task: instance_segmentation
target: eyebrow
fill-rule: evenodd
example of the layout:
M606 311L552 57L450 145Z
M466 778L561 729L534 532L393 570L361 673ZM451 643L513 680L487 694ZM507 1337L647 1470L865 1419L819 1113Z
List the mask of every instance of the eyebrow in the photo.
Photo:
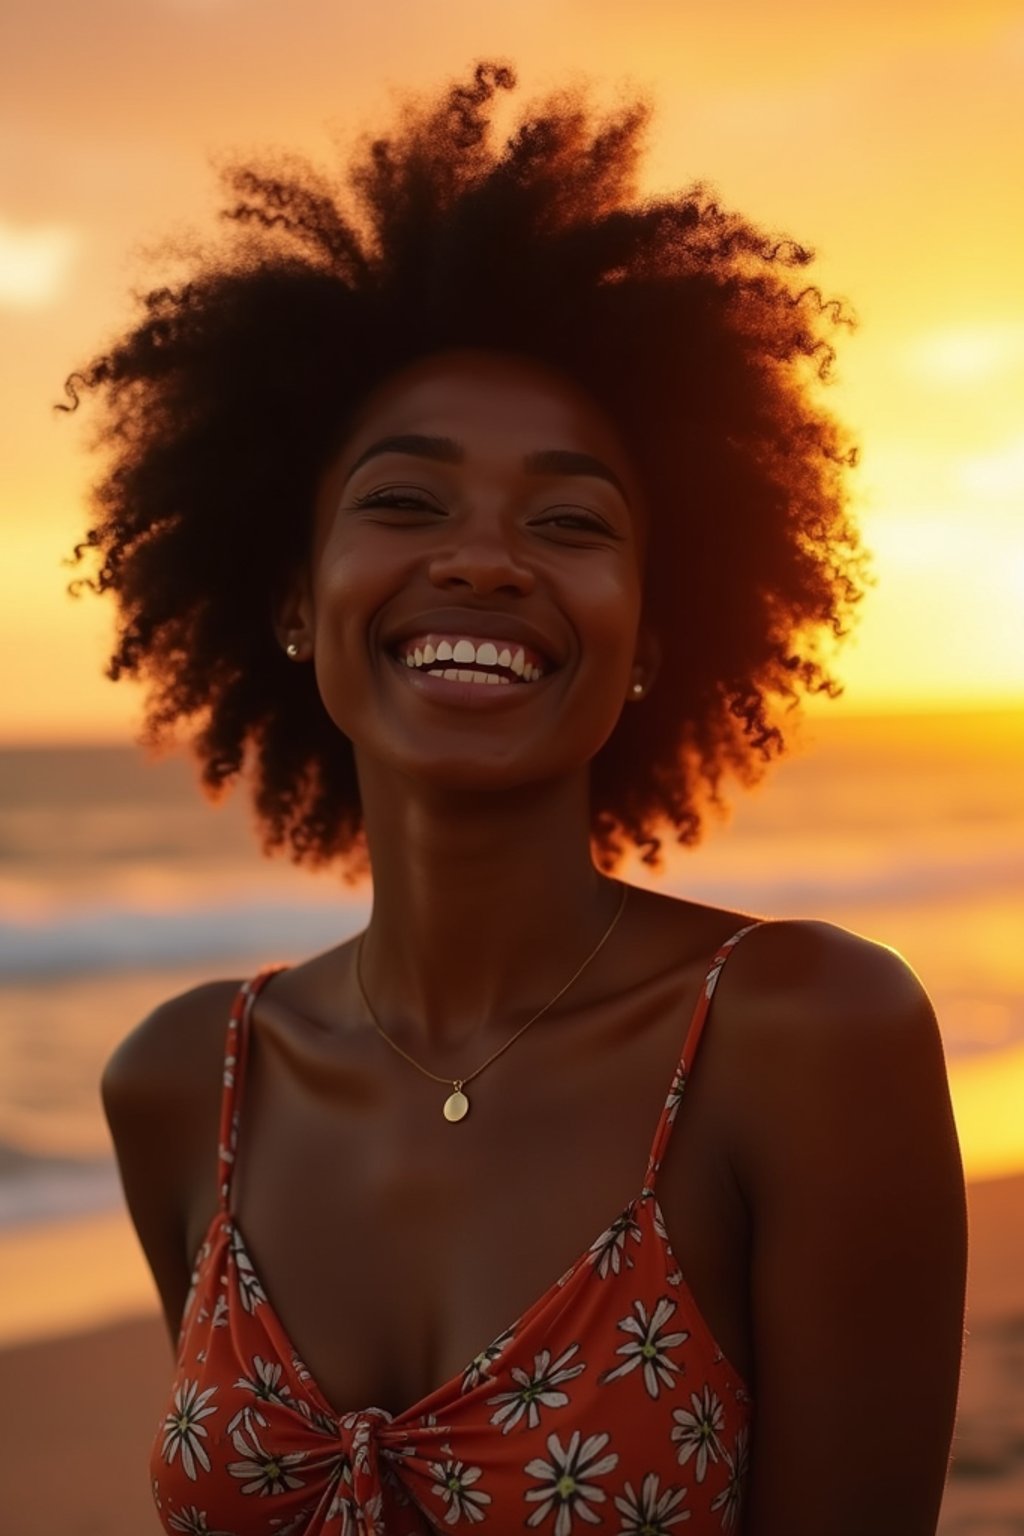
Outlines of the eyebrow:
M612 469L600 459L586 452L560 448L548 448L534 451L523 456L522 464L526 472L589 476L604 480L612 485L629 505L629 497L622 482ZM457 464L465 462L464 446L450 437L416 434L396 434L379 439L363 450L349 471L349 477L372 457L387 453L402 453L446 463Z

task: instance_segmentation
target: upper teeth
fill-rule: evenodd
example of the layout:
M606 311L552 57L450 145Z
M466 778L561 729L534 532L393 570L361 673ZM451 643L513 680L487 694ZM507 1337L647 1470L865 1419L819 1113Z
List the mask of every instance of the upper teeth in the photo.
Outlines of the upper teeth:
M468 680L479 675L471 673L461 679L458 669L470 667L501 668L511 671L524 682L532 682L543 676L543 668L528 661L523 648L512 642L485 641L478 644L467 638L458 638L453 642L447 639L440 639L435 646L432 642L407 642L399 653L407 668L430 668L433 675L445 676L451 680ZM435 666L436 663L457 663L457 668ZM492 680L503 681L507 680L492 676Z

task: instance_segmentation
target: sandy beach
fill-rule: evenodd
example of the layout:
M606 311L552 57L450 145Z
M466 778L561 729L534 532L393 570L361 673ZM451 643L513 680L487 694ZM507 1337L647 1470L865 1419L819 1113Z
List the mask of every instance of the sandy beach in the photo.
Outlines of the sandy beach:
M61 1247L60 1232L39 1232L10 1239L7 1254L0 1250L0 1313L7 1338L0 1354L0 1531L5 1536L156 1536L160 1529L149 1497L146 1461L170 1376L169 1350L163 1326L146 1294L148 1283L125 1219L106 1217L78 1224L64 1239L64 1266L82 1280L77 1291L84 1305L93 1293L91 1326L49 1337L40 1336L45 1305L54 1306L55 1258ZM971 1250L966 1353L952 1466L940 1529L941 1536L1020 1536L1024 1531L1024 1178L1022 1174L969 1184ZM124 1315L102 1322L97 1289L100 1259L117 1271L110 1291ZM35 1294L34 1304L23 1302L19 1332L35 1335L26 1341L11 1337L13 1313L2 1305L5 1291L12 1297L15 1278L20 1296ZM36 1287L25 1289L33 1266L38 1270ZM21 1254L17 1276L12 1261L17 1243Z

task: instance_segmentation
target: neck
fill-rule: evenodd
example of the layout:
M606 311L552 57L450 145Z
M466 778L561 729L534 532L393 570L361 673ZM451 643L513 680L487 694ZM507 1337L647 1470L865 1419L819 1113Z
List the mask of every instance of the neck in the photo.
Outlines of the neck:
M373 874L373 909L363 947L361 970L367 995L381 1027L415 1053L417 1044L437 1058L471 1041L498 1043L555 995L597 944L618 908L619 894L592 866L587 781L531 786L509 795L407 793L409 788L375 772L361 790Z

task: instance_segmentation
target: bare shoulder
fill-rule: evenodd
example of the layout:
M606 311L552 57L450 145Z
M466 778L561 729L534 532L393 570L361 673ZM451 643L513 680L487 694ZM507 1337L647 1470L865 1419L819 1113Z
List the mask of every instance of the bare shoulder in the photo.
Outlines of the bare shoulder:
M929 1117L954 1140L942 1042L932 1002L914 970L896 949L818 920L786 920L763 924L739 943L723 978L718 1045L730 1058L734 1118L733 1139L743 1183L768 1197L773 1165L807 1154L814 1145L840 1133L852 1136L844 1148L847 1158L858 1146L865 1158L889 1136L899 1143Z
M122 1040L106 1064L101 1081L101 1094L131 1218L152 1271L172 1338L180 1318L191 1270L188 1234L197 1210L214 1207L216 1196L216 1160L224 1046L232 1003L241 982L215 980L162 1001Z
M734 987L743 993L744 1014L764 1022L779 1016L781 1002L795 1029L816 1020L821 1029L841 1030L854 1018L863 1023L867 1012L878 1015L883 1028L930 1007L925 990L909 963L892 947L823 920L787 919L764 922L739 945L730 967Z
M216 1091L220 1074L204 1070L223 1053L227 1021L241 981L212 981L195 987L159 1003L117 1046L105 1066L101 1081L104 1106L119 1116L153 1112L164 1106L179 1108L211 1085Z
M753 1459L747 1527L752 1536L786 1531L788 1536L923 1536L934 1531L951 1441L961 1358L966 1258L966 1217L962 1169L937 1021L925 987L896 950L821 921L765 923L739 943L721 980L719 1044L728 1056L728 1141L739 1184L752 1214L751 1310L759 1417ZM900 1404L899 1414L878 1413L879 1402Z

